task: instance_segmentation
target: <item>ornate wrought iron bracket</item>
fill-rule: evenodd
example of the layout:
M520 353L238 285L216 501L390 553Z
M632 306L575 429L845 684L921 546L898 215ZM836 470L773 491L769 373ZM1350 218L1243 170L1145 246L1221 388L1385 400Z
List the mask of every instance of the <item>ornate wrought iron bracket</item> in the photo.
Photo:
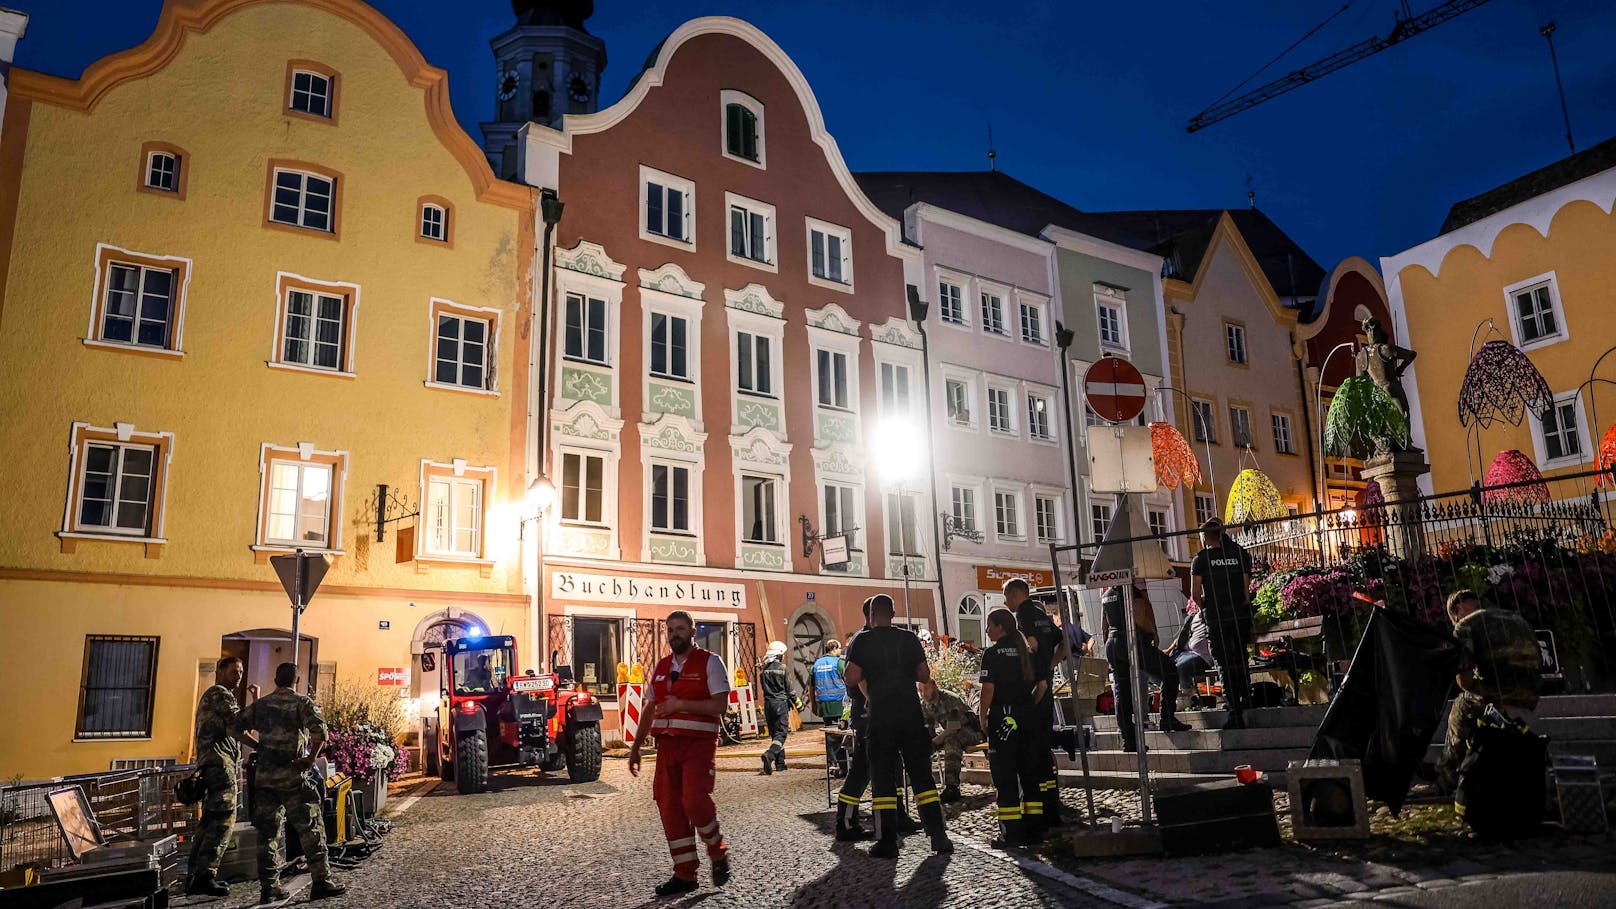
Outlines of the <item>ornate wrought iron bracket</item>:
M943 547L945 551L949 550L953 539L960 538L973 543L980 544L986 539L983 531L975 529L966 529L957 524L952 514L948 512L939 512L944 532Z
M802 554L803 558L808 558L812 555L814 548L821 540L821 535L813 530L810 520L806 514L801 514L797 520L801 527L803 545Z
M377 542L384 542L386 525L392 523L419 517L419 510L412 510L406 498L402 498L391 492L388 484L378 484L376 498L376 527L375 538Z

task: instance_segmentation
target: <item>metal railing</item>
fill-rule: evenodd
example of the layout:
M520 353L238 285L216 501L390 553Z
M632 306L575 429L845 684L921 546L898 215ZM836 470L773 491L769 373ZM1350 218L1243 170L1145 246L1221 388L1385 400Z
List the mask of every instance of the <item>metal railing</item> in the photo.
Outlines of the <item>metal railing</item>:
M73 863L47 799L49 791L78 785L83 789L104 838L110 842L158 838L173 834L189 836L198 816L198 807L181 804L175 794L175 785L194 771L194 765L174 765L170 767L79 775L0 786L0 871L28 864L47 870Z

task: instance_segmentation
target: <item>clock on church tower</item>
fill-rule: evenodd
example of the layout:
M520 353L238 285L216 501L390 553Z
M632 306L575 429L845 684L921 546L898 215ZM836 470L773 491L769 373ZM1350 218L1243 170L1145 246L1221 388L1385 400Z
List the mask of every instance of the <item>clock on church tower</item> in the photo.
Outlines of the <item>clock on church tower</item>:
M485 153L496 173L509 179L516 174L516 132L531 122L559 129L564 115L592 113L599 107L600 76L606 65L605 43L587 32L585 22L593 14L593 0L511 0L516 24L491 42L496 61L493 120L481 124Z

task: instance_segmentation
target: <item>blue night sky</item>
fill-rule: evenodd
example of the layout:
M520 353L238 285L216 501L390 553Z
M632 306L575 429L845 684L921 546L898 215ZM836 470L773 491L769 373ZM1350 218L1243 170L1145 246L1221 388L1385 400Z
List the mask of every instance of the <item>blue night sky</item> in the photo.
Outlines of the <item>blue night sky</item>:
M856 170L966 170L986 167L986 125L991 118L1000 169L1086 210L1244 206L1248 174L1259 205L1327 268L1345 255L1386 256L1432 237L1452 203L1563 157L1568 152L1547 49L1537 26L1557 20L1556 46L1579 150L1616 134L1616 4L1591 0L1496 0L1390 50L1194 135L1184 132L1184 122L1338 8L1337 0L1237 0L1104 3L943 0L929 4L786 0L764 3L600 0L588 28L608 43L603 101L618 99L652 47L683 20L710 13L749 19L781 44L805 72L847 161ZM505 0L374 0L413 38L429 61L450 71L454 110L471 135L492 110L494 66L487 42L513 21ZM155 25L161 0L2 0L33 16L16 63L55 74L76 77L94 58L141 43ZM1350 9L1256 80L1254 86L1391 27L1395 0L1354 0ZM1411 0L1417 12L1437 0Z

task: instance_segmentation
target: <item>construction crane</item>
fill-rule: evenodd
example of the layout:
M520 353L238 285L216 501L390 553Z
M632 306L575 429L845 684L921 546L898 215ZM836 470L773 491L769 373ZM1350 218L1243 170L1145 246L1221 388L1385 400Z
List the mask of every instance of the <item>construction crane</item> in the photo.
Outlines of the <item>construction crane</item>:
M1238 114L1389 48L1484 4L1488 0L1450 0L1416 16L1412 14L1404 0L1403 10L1390 34L1385 37L1372 37L1227 101L1221 99L1189 120L1186 131L1192 133ZM1323 27L1322 23L1308 35Z

